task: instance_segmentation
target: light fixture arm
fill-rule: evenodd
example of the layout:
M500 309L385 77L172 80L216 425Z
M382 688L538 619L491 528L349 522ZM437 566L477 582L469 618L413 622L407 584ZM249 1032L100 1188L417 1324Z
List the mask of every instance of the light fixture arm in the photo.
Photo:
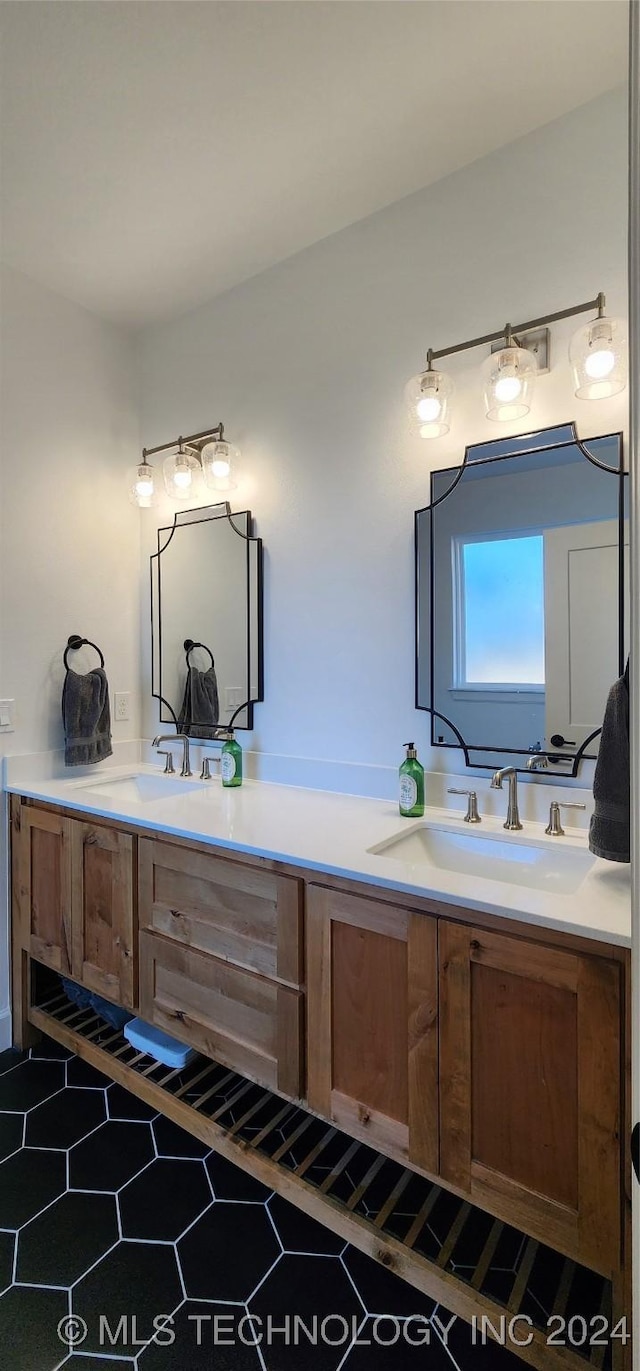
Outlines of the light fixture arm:
M514 327L508 324L503 329L449 347L436 350L430 348L427 356L429 368L433 360L459 353L498 341L504 337L507 341L507 346L511 345L510 340L517 341L517 335L593 310L598 310L599 317L603 317L605 310L605 295L601 291L595 298L582 304L521 323Z
M181 450L186 447L213 439L223 440L224 426L222 422L213 428L185 437L181 437L166 443L149 448L143 448L142 453L144 459L155 454L169 450L177 447Z

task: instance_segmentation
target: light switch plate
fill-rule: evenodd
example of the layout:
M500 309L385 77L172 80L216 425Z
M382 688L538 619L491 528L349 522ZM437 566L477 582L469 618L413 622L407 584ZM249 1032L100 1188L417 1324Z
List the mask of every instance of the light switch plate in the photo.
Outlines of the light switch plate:
M225 710L231 711L241 706L244 702L244 691L242 686L227 686L225 689Z
M0 732L6 733L15 731L15 699L2 699L0 702Z

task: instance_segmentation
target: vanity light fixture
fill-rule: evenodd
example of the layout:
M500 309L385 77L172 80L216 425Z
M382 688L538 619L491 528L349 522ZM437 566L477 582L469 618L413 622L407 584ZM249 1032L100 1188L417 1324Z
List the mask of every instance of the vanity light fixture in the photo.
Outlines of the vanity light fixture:
M605 296L600 294L597 300L597 318L581 328L573 335L570 345L570 359L573 371L577 397L592 400L611 397L623 390L627 379L626 335L623 322L619 319L608 318L605 314Z
M405 397L409 408L411 429L423 438L437 437L447 433L450 427L449 416L449 404L454 388L452 380L447 373L434 369L432 363L433 354L431 348L427 355L427 369L410 379L405 388Z
M163 475L166 492L172 498L178 500L186 500L192 498L197 492L201 474L201 465L190 449L184 447L184 442L180 438L177 452L163 460Z
M237 485L237 466L240 456L239 450L224 438L224 426L221 422L214 428L147 449L143 449L141 463L128 472L129 499L140 508L150 508L157 503L159 481L158 472L148 459L158 453L168 453L162 464L162 473L166 492L173 500L180 501L194 498L203 479L207 487L221 491L231 490Z
M127 475L130 502L141 508L152 508L157 502L156 474L152 465L147 462L145 453L142 460L137 466L130 469Z
M227 491L235 488L237 484L237 466L240 456L239 450L223 438L221 425L221 436L205 444L201 451L202 468L205 483L209 488L220 491Z
M491 353L483 365L485 411L487 418L500 422L508 422L525 416L530 411L537 368L537 360L535 354L520 345L507 323L505 330L505 346L499 350Z
M493 348L483 367L485 411L488 418L500 422L511 422L525 416L530 411L536 375L549 368L549 324L594 310L598 311L596 319L576 333L571 341L570 356L578 397L591 400L608 398L624 389L627 380L625 328L621 320L608 318L605 314L605 296L600 292L597 297L584 303L513 326L507 323L503 329L440 350L428 349L426 369L410 380L405 388L405 397L409 407L411 431L423 438L438 438L449 431L453 384L450 377L432 366L438 359L491 344L502 343L501 347Z

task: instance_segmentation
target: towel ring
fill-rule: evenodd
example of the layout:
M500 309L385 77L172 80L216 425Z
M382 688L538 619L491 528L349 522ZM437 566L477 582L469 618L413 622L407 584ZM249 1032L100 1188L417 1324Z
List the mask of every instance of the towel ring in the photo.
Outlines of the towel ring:
M101 668L104 668L105 663L103 654L99 647L91 641L79 635L75 634L69 637L67 645L63 655L64 667L69 671L68 658L68 654L70 650L77 650L84 645L92 646L99 656Z
M204 644L200 642L195 642L190 639L186 639L183 645L185 650L187 666L189 667L189 656L192 651L197 648L200 648L208 654L211 660L211 668L215 667L214 657L210 649Z

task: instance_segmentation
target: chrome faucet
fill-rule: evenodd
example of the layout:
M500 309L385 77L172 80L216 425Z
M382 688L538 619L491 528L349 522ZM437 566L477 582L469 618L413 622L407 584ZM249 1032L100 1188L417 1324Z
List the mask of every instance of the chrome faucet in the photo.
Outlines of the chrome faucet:
M491 789L502 789L503 778L507 776L509 788L508 795L507 817L503 827L508 830L514 831L521 830L523 826L520 820L517 793L517 772L515 767L511 766L495 771L491 781Z
M527 771L544 770L548 770L548 755L544 753L537 753L531 756L530 756L527 762Z
M160 735L154 738L152 746L158 749L161 742L180 742L183 746L183 757L182 766L180 774L183 777L189 777L193 774L190 765L190 753L189 736L178 733L174 735ZM173 770L168 762L164 770L169 773ZM161 752L160 755L168 755Z

